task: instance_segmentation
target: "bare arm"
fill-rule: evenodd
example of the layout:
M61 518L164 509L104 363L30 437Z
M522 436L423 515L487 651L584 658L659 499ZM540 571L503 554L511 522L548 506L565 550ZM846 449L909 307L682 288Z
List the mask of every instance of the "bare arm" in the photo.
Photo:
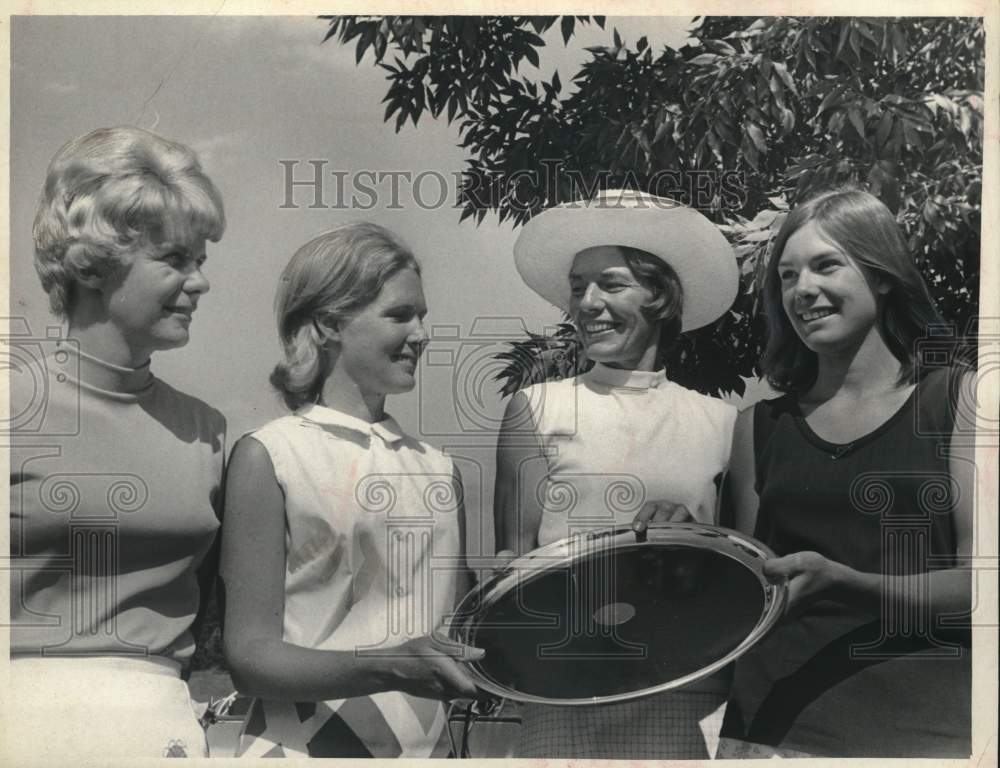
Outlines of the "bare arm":
M453 465L453 473L452 482L458 505L456 510L459 536L459 550L458 555L461 561L461 566L456 579L456 605L471 589L475 580L466 560L467 542L467 533L466 510L464 503L464 487L461 475L457 465Z
M523 554L537 547L542 514L541 500L544 496L547 466L543 450L538 440L537 429L530 411L526 394L518 391L508 403L498 437L494 508L495 545L498 552L506 550L517 555Z
M726 508L720 511L720 517L725 523L744 534L753 536L759 507L759 500L755 487L755 471L753 420L754 409L751 407L739 413L734 427L732 448L729 467L724 482L723 502Z
M452 656L478 658L482 653L459 645L447 645L427 637L407 642L388 658L358 656L352 651L311 650L283 641L285 555L285 521L284 498L266 450L257 440L246 438L237 443L229 467L222 550L221 576L227 600L224 640L225 654L236 688L246 694L285 701L317 701L352 697L388 690L402 690L418 696L443 699L475 695L475 688Z

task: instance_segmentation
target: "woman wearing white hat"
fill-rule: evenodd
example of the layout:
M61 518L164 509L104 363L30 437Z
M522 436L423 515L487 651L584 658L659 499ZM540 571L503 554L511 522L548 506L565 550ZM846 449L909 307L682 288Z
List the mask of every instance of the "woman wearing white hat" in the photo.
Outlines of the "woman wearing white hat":
M738 272L733 251L718 229L701 214L672 200L629 191L606 191L590 202L566 204L543 212L527 223L514 248L517 269L527 285L573 318L585 353L596 365L582 376L530 386L510 399L499 436L495 501L496 539L500 557L521 554L582 530L632 523L636 516L715 523L716 483L728 461L736 408L672 383L663 368L663 360L680 334L711 323L727 311L737 294ZM727 689L726 680L712 678L688 688L627 703L592 707L557 707L529 705L524 708L520 755L557 758L706 758L713 755Z

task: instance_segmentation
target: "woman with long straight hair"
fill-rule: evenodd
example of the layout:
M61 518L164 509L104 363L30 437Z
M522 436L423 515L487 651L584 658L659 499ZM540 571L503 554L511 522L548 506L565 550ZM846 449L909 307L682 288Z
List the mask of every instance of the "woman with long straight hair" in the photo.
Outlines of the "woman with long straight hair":
M911 259L893 215L875 196L855 188L828 191L794 208L780 228L767 268L764 289L769 335L763 366L770 384L785 394L742 412L736 426L729 476L736 527L768 544L779 556L764 567L771 579L788 581L789 599L786 617L761 643L737 661L719 756L967 757L970 749L970 651L967 634L943 629L961 624L970 606L970 575L958 567L972 552L973 458L969 432L973 377L960 366L920 360L920 346L942 322Z

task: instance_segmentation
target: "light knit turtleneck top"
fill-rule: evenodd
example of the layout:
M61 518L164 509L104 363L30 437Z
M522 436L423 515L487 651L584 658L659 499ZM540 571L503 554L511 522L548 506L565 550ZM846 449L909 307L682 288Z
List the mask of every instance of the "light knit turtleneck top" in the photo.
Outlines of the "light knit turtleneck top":
M213 542L219 523L226 424L220 412L156 379L147 365L134 369L112 365L80 351L73 342L60 342L50 356L29 361L11 374L11 655L157 655L184 662L194 653L194 641L190 629L200 602L196 571Z
M544 508L537 542L542 546L581 530L629 524L646 501L663 501L684 505L699 522L715 523L716 478L727 466L736 414L736 407L669 382L663 370L654 372L616 369L599 363L579 377L529 386L525 391L547 462L545 487L539 491Z

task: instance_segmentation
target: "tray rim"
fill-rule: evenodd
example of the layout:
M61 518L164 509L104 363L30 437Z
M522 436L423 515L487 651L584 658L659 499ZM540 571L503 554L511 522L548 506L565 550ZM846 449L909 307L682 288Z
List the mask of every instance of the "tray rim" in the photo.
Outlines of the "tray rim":
M734 649L717 660L691 673L650 687L610 695L570 698L553 698L526 693L497 683L480 670L476 662L468 662L464 667L479 688L499 697L520 702L564 706L590 706L628 701L682 688L710 676L734 661L759 642L783 615L787 599L787 584L770 582L763 576L761 563L776 556L768 546L750 536L726 527L699 523L652 523L643 536L625 525L580 532L535 549L511 560L489 579L473 587L458 603L447 624L448 637L467 645L474 618L524 580L523 572L530 577L567 565L586 556L589 552L584 545L601 540L612 541L614 547L637 547L671 544L711 549L740 563L756 577L762 588L765 605L754 627ZM751 568L745 560L732 554L733 547L752 553L761 568ZM713 541L717 546L695 546ZM478 610L470 610L470 605L481 604ZM482 604L487 595L489 602Z

